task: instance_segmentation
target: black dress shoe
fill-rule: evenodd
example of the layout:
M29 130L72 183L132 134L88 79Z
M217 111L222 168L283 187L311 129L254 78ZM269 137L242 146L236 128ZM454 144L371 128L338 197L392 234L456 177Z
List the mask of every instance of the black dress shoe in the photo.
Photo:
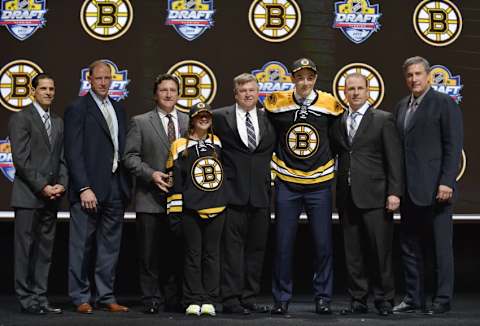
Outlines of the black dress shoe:
M144 304L144 308L143 312L146 314L157 314L159 311L159 303L157 302L149 302Z
M46 313L57 314L62 314L63 312L64 311L60 308L51 306L52 305L47 304L40 307L44 310L45 310Z
M228 314L248 315L252 312L248 309L238 304L228 305L223 304L223 313Z
M402 302L394 307L393 308L393 313L411 313L418 312L422 310L420 306L405 302L406 301L402 301Z
M368 313L368 306L365 304L357 301L353 301L348 309L345 309L341 310L340 314L345 315L349 315L364 314Z
M271 310L271 314L278 315L286 315L288 312L288 307L289 303L287 302L276 302Z
M435 301L429 309L425 312L430 315L441 314L445 313L451 310L451 307L449 303L435 303Z
M393 314L392 305L390 302L381 302L376 304L376 307L378 315L386 317L387 316L391 314Z
M333 313L330 307L330 303L323 299L320 299L316 301L316 305L315 312L318 314L325 315Z
M47 313L43 308L38 305L34 305L26 307L21 307L21 312L28 314L39 315L44 315Z
M271 311L271 310L270 306L266 305L261 305L254 303L244 303L243 302L242 307L254 313L266 313Z

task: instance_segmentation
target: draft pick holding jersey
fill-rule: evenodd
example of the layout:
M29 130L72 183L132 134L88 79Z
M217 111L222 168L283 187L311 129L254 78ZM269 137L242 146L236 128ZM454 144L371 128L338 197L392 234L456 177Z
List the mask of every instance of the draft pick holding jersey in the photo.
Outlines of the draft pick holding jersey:
M314 90L307 98L304 103L298 103L294 95L294 90L289 91L277 92L270 95L264 103L268 115L277 132L279 141L272 158L272 171L277 178L287 183L290 187L298 190L312 188L328 184L334 177L334 160L331 153L328 136L329 128L335 118L339 117L342 113L343 109L333 96L325 92Z
M170 194L167 198L167 214L180 213L186 209L196 211L201 218L210 218L214 217L225 210L226 200L224 193L223 186L225 175L220 161L221 143L218 137L209 135L206 140L200 141L183 138L178 139L172 143L169 158L166 163L167 173L173 172L173 185ZM188 154L185 158L183 154L183 150L187 150Z

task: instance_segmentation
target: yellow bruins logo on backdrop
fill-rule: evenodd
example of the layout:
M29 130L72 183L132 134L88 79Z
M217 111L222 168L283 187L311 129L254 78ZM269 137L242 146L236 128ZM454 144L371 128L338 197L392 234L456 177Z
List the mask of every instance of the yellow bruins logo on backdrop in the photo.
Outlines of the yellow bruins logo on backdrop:
M347 75L353 73L359 73L363 75L367 78L369 94L368 103L376 109L381 103L383 99L385 91L384 82L379 72L369 65L362 63L352 63L340 69L334 79L332 87L335 96L337 100L344 108L348 108L348 104L346 100L345 90L345 83Z
M192 175L192 179L195 185L196 186L203 191L214 191L218 189L221 185L223 180L223 171L221 165L218 160L212 157L201 157L195 161L192 167L191 171Z
M462 29L462 17L458 8L449 0L424 0L416 8L413 15L413 25L418 36L425 42L434 46L445 46L450 44L456 40L460 34Z
M305 123L297 123L290 127L290 128L286 134L286 143L289 150L296 156L303 159L307 158L315 154L318 149L319 145L319 136L317 131L314 127L309 124Z
M4 66L0 71L0 103L9 110L15 111L19 111L31 104L33 101L33 95L31 85L31 80L37 75L44 71L36 64L27 60L15 60Z
M80 20L83 28L90 36L103 41L113 40L120 37L125 34L131 25L133 18L133 9L129 1L130 0L86 0L83 4L80 11Z
M250 25L255 34L266 41L275 42L282 42L292 37L299 29L301 22L301 10L297 3L293 0L254 0L250 7L248 16Z
M176 107L183 112L188 112L192 106L200 102L211 104L216 94L217 86L216 79L211 69L203 63L192 60L186 60L176 64L169 69L168 73L177 76L180 82L180 92Z

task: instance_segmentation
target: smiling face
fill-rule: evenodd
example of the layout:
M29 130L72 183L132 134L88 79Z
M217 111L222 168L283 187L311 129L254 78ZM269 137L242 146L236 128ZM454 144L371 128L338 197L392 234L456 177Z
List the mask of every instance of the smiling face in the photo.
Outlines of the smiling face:
M211 113L207 112L199 112L193 119L193 124L194 132L198 135L204 134L207 133L212 124L212 118Z
M412 94L416 97L420 96L426 91L429 86L429 74L425 68L424 64L412 64L406 68L405 75L406 83L408 88Z
M369 96L369 92L367 87L366 80L361 77L354 76L347 78L345 88L345 93L347 101L350 107L353 111L357 111L359 109L364 105L367 100Z
M34 90L34 93L33 93L35 100L40 106L46 110L48 109L53 101L55 93L55 89L54 82L52 79L47 78L45 79L40 79L37 86Z
M294 73L293 77L293 81L295 84L295 93L302 98L306 98L311 92L314 88L317 79L317 75L312 69L304 68Z
M110 67L106 64L97 64L93 69L91 73L88 78L91 85L91 89L96 95L102 99L105 99L108 95L109 90L112 80L112 75Z
M258 100L258 89L259 91L258 85L255 81L251 81L237 86L235 90L235 97L236 101L240 107L247 111L254 109Z
M154 99L159 108L168 113L172 111L177 103L178 97L178 88L176 83L172 80L167 79L160 82L157 86L156 93L155 91Z

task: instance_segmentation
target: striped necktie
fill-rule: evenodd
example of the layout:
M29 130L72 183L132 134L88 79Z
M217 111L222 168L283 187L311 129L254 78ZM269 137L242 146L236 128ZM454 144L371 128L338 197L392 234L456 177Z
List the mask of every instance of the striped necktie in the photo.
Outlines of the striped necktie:
M174 142L176 138L175 126L173 120L173 118L171 114L167 114L166 117L168 118L167 129L167 133L168 139L170 144Z
M44 123L45 127L48 137L50 144L52 144L52 127L51 125L50 116L48 112L45 112L43 115Z
M246 117L245 115L246 121L246 126L248 142L248 146L249 150L253 152L255 149L257 145L256 143L256 139L255 130L252 121L251 121L249 112L246 112Z
M350 115L350 126L348 131L348 135L349 143L352 144L353 139L357 130L358 126L356 119L361 114L358 112L352 112Z

